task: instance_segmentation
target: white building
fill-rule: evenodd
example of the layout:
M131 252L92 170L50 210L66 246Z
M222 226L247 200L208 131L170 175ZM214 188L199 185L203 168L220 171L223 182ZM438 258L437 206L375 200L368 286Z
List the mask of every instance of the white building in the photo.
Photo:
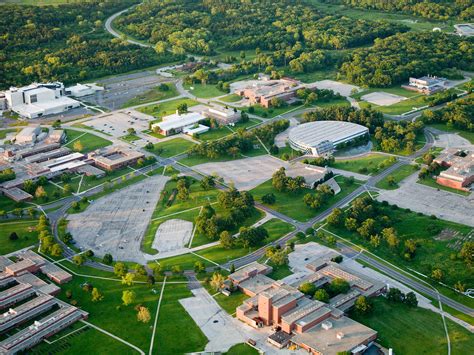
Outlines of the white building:
M69 87L65 90L66 94L75 97L81 97L90 95L94 94L98 91L103 91L104 89L103 87L99 86L94 83L88 84L83 84L77 83L75 86Z
M32 125L34 126L30 126L26 127L15 136L15 143L18 144L31 144L36 142L37 137L41 132L41 130L40 125Z
M317 121L302 124L291 129L289 133L289 143L292 148L310 155L319 156L330 154L335 150L337 146L351 141L358 138L369 134L368 128L361 125L349 122L337 121Z
M207 117L216 119L218 121L223 124L235 123L235 122L239 121L241 117L239 112L238 111L233 109L234 108L227 108L219 106L220 107L210 107L202 112L203 115Z
M186 129L192 128L201 121L205 120L205 117L201 114L196 112L192 112L181 114L177 112L174 114L162 117L162 122L156 123L151 126L152 130L157 131L163 135L167 136L183 132Z
M474 24L470 23L467 23L463 24L458 24L454 25L456 32L459 36L464 36L469 37L474 36Z
M17 113L21 116L27 118L36 118L48 115L60 113L76 107L80 107L80 102L64 96L64 85L58 81L54 83L40 84L35 83L21 88L12 87L4 93L7 104L7 108Z

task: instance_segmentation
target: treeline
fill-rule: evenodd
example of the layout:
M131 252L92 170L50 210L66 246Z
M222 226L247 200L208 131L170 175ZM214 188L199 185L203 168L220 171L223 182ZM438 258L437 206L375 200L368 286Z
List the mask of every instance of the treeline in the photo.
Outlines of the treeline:
M373 9L391 12L401 12L429 19L444 20L454 17L464 20L471 20L474 16L474 6L471 0L399 0L395 1L379 0L319 0L322 2L336 4L344 4L353 7L365 9Z
M277 134L281 133L289 127L289 120L279 120L255 129L251 131L240 130L235 134L222 139L203 143L192 147L188 152L190 155L194 155L206 157L210 159L215 159L224 156L229 156L236 157L243 153L248 152L254 148L254 144L258 144L258 139L268 146L272 145Z
M191 53L206 55L214 54L216 49L223 47L228 50L245 50L259 48L263 50L286 52L289 48L288 61L299 56L291 53L291 48L298 45L308 53L318 49L342 49L371 43L375 38L385 37L398 32L408 30L407 26L380 21L355 20L339 16L324 16L315 8L301 1L281 0L272 1L254 0L244 2L238 1L204 0L188 1L184 0L172 1L151 0L141 4L117 19L116 24L123 32L157 45L158 51L169 50L176 54Z
M435 111L429 110L424 111L421 116L421 120L426 124L435 123L440 123L447 124L447 126L469 131L474 133L474 96L469 96L471 97L462 98L448 104L447 106L440 110Z
M319 110L305 112L303 118L304 122L328 120L344 121L359 124L368 128L373 137L376 148L386 152L397 152L401 150L412 152L415 150L415 143L417 136L422 133L424 127L423 122L387 121L383 120L383 114L370 108L358 110L352 107L337 107L333 106Z
M58 80L68 83L72 83L111 74L119 73L172 61L181 58L170 53L157 54L153 49L140 47L110 36L103 28L103 23L109 15L136 2L132 0L119 1L115 0L106 1L92 0L85 3L78 3L53 6L38 6L8 5L0 6L0 73L0 89L36 82Z
M1 170L0 173L0 183L7 181L12 180L16 178L16 175L12 168L6 168L8 169Z
M439 32L409 32L392 36L384 39L377 39L373 47L357 49L351 54L350 58L341 65L339 73L344 78L357 85L373 87L386 87L407 81L410 76L415 77L429 74L436 75L441 74L444 69L453 67L462 68L466 70L474 70L474 42L473 38L467 39Z

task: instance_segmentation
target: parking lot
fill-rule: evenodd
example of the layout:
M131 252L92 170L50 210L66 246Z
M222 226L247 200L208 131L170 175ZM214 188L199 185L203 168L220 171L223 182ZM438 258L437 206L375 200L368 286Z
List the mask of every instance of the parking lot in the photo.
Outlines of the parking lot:
M134 110L125 110L111 113L106 113L83 123L95 130L96 130L117 138L127 135L127 129L132 128L139 132L148 130L150 121L154 120L154 117L144 114Z
M390 106L394 104L398 103L406 99L406 97L401 96L385 92L372 92L361 97L361 100L380 106Z
M156 232L152 247L160 252L160 253L172 251L176 251L187 247L193 231L193 223L191 222L179 219L171 219L162 223L158 228Z
M157 175L132 185L94 201L84 212L68 216L68 230L72 235L78 246L85 250L90 249L99 256L109 253L117 260L132 261L144 263L144 256L140 249L141 242L151 217L168 177Z
M416 173L401 182L399 188L395 190L381 190L377 200L382 201L387 201L391 204L395 204L404 208L409 208L414 211L429 215L434 215L442 219L467 225L474 227L474 194L472 193L468 196L464 196L416 183L418 177Z
M344 96L349 96L351 95L353 90L360 90L360 88L354 85L347 84L331 80L321 80L323 81L319 81L315 82L317 88L320 89L329 89Z

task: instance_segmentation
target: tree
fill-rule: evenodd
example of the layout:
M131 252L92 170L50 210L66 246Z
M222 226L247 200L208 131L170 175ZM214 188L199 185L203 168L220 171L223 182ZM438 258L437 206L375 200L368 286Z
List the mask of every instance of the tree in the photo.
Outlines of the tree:
M272 193L267 193L261 197L262 202L266 204L272 205L276 202L276 198L274 194Z
M397 288L390 288L388 292L387 293L387 298L389 301L396 302L403 302L405 297L405 295Z
M360 296L356 299L355 304L355 310L360 314L367 314L371 312L372 310L372 305L368 298L364 296Z
M439 269L434 269L431 274L431 277L436 280L439 281L441 281L444 275L443 274L442 270L438 268Z
M330 297L326 290L324 289L318 289L314 294L314 299L315 299L322 302L327 303L329 302Z
M472 266L474 259L474 241L466 241L462 246L459 254L463 259L468 266Z
M234 245L234 239L231 234L227 231L222 231L219 238L220 244L224 249L229 249L233 247Z
M188 105L186 103L182 103L177 106L177 110L179 114L183 114L188 112Z
M313 283L309 282L303 282L299 287L299 291L307 295L314 295L316 291L316 287Z
M337 226L341 225L343 222L344 215L343 211L339 208L335 208L332 212L327 218L327 221L330 225Z
M92 291L91 295L92 297L92 302L97 302L102 300L103 299L103 295L101 294L97 288L93 288Z
M137 264L133 267L136 272L137 275L139 275L143 276L147 275L147 272L144 265L138 264Z
M123 276L122 277L122 285L132 286L134 282L135 276L135 274L128 272Z
M73 149L74 151L79 152L83 151L84 147L80 140L76 140L75 142L74 140Z
M387 184L390 186L395 186L397 185L395 179L393 175L389 175L387 178Z
M111 254L107 253L103 256L102 262L107 265L111 265L113 261L113 258Z
M358 225L358 223L356 219L351 217L345 219L345 226L349 231L353 231L357 229Z
M124 276L127 272L128 271L127 267L124 263L120 262L117 262L114 266L114 274L119 277L120 277Z
M154 285L156 280L155 281L155 277L152 275L148 275L147 278L147 283L150 285Z
M221 274L217 272L214 272L210 281L210 284L212 288L216 291L219 291L221 288L225 280L224 276Z
M46 191L45 191L43 186L38 186L35 191L35 197L39 199L43 199L45 200L47 199L47 195Z
M54 257L57 257L62 255L63 250L60 244L56 243L54 244L53 244L50 250L50 255Z
M345 280L341 278L334 278L330 283L328 287L329 287L329 292L333 295L335 295L348 292L350 288L350 284Z
M19 238L16 232L12 232L11 234L10 232L9 239L9 240L14 241L18 240Z
M229 271L231 274L235 272L236 269L234 263L232 263L230 267L230 271Z
M127 306L134 302L136 298L136 295L134 291L130 290L124 290L122 294L122 300L124 305Z
M201 181L200 183L201 187L205 190L209 190L211 188L215 187L215 178L211 176L205 176Z
M142 306L140 306L137 315L137 320L140 322L145 323L149 323L151 319L150 311L146 307Z
M417 307L418 303L417 297L416 296L414 292L408 292L405 297L404 302L406 304L411 307Z
M84 257L80 254L79 254L77 255L76 255L72 257L72 261L78 266L81 266L85 261Z
M194 265L194 270L196 273L200 273L205 271L206 267L205 269L205 264L201 261L196 261Z
M182 273L182 269L180 265L173 265L171 268L171 272L174 274L180 274Z
M374 234L375 230L375 220L371 218L367 218L362 224L357 230L357 231L362 237L367 238Z
M179 179L177 183L177 188L178 192L176 196L179 200L184 201L188 199L189 197L189 191L186 185L186 180L184 179Z

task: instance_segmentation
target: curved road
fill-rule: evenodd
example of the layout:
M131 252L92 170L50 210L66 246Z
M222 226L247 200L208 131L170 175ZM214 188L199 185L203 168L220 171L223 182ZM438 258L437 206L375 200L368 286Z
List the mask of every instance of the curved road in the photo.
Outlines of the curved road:
M106 30L107 31L112 35L117 38L122 38L122 35L115 30L112 26L113 21L118 17L124 13L128 11L138 5L134 5L126 9L120 11L110 16L106 21L104 26ZM126 40L127 42L143 47L151 47L151 45L134 40L127 37Z

